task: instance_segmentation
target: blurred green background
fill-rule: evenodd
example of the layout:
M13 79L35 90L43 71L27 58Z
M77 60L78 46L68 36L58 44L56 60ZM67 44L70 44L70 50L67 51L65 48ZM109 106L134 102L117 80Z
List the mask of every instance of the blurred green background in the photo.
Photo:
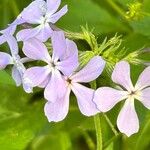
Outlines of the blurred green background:
M80 113L77 107L76 100L72 94L71 101L70 110L69 114L65 120L59 123L49 123L44 115L43 110L44 104L46 101L42 98L43 96L41 89L35 89L34 94L26 94L21 88L17 88L8 73L4 71L0 71L0 150L94 150L96 142L93 118L87 118ZM127 12L128 10L128 4L135 2L135 0L63 0L61 5L68 4L69 10L67 15L62 18L57 24L58 27L67 30L74 32L80 32L81 30L80 26L88 25L90 29L94 28L94 32L98 38L102 42L107 35L108 38L113 36L117 33L123 36L123 40L122 47L126 47L127 51L134 51L142 48L146 48L150 46L150 14L150 0L138 1L142 3L142 11L148 14L136 19L132 18L128 20L124 18L122 11ZM139 133L134 135L129 138L120 134L115 136L106 121L104 117L101 117L103 144L103 149L108 150L150 150L150 111L143 107L140 103L136 102L136 109L138 113L140 121L140 129ZM32 0L0 0L0 29L6 28L7 24L11 23L23 8L27 6ZM116 120L121 104L118 104L112 111L107 113L110 119L116 128ZM136 81L137 77L144 67L138 66L132 66L133 71L132 76L133 80ZM103 75L98 81L99 85L109 85L109 80ZM150 55L140 56L150 62ZM83 48L79 41L78 46ZM3 47L1 46L1 50L3 51Z

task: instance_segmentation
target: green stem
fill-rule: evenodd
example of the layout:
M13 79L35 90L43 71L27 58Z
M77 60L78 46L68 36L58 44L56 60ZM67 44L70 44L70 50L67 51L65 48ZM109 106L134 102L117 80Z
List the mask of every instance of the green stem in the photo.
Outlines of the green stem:
M97 146L97 150L102 150L103 145L102 144L102 136L101 125L100 118L99 114L98 114L94 116L94 121L96 133ZM92 82L91 83L91 88L96 89L97 84L96 86L96 80Z
M83 131L83 135L90 150L95 150L95 144L89 135L86 131Z
M94 121L96 133L97 145L97 150L102 150L102 146L103 148L102 143L102 137L101 126L99 114L98 114L94 116Z
M115 135L116 136L120 135L119 134L115 128L110 120L107 115L103 113L103 115L105 118L110 127Z

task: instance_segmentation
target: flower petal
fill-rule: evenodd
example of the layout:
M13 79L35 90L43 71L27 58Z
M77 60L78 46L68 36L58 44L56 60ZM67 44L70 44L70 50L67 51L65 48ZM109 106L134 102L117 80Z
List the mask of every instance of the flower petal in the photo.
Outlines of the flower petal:
M20 25L24 23L25 23L25 21L22 17L21 15L17 15L19 16L13 21L14 22L9 25L14 26Z
M12 58L9 54L2 52L0 52L0 69L4 69L7 65L12 64L13 64L13 62Z
M150 109L150 87L146 88L140 91L142 92L140 93L139 97L136 98L140 101L141 101L142 104L149 109Z
M17 41L25 41L31 39L29 38L33 38L36 37L38 33L39 33L41 29L40 26L36 26L38 27L28 29L24 29L18 32L16 36L17 37Z
M49 122L53 122L51 121L56 122L61 121L65 118L68 113L69 107L69 101L70 89L69 87L66 91L66 94L61 99L57 99L54 103L50 102L47 102L44 108L45 115L47 116Z
M50 80L51 76L48 76L42 83L38 85L38 87L43 88L45 88L48 84Z
M18 53L18 45L17 41L13 36L9 35L6 37L6 38L11 51L12 55L17 55Z
M28 23L32 24L36 24L40 22L40 20L43 15L43 9L47 8L46 7L46 2L43 0L36 0L34 1L21 12L21 16L23 19L24 20Z
M22 85L23 83L23 88L26 93L32 93L33 91L33 86L32 88L28 82L26 83L27 82L23 80L22 83L23 81Z
M142 89L146 87L150 86L150 66L148 67L143 71L139 77L139 78L135 86L135 88L137 88L138 90L138 88Z
M57 65L58 70L60 70L64 75L68 76L73 73L73 72L77 67L79 65L78 58L78 50L76 44L72 41L67 39L66 41L67 45L67 48L66 53L62 61L58 62Z
M26 41L25 40L23 47L23 51L26 56L32 59L37 60L42 60L48 63L49 63L51 59L46 46L45 45L45 44L36 39L31 39Z
M47 9L49 14L52 14L56 12L59 7L61 3L61 0L47 0Z
M49 17L48 20L49 22L54 24L55 23L63 16L68 12L68 8L66 4L62 9L57 12Z
M101 87L103 88L98 88L95 92L94 98L93 100L97 106L98 109L103 112L106 112L113 108L117 103L126 98L127 94L127 92L119 90L113 89L114 88L105 87Z
M22 82L22 78L17 68L15 67L17 66L13 66L12 71L12 77L14 80L16 84L16 86L20 86Z
M48 66L44 66L46 67L33 67L26 70L24 74L24 77L22 77L26 80L26 84L27 82L31 87L35 87L39 85L45 80L46 80L46 79L50 74L50 69L49 71Z
M96 107L95 103L93 102L94 94L94 90L81 85L82 84L74 83L73 83L71 87L71 88L73 92L77 98L78 105L80 110L82 113L83 114L86 116L92 116L98 113L99 112L97 108Z
M66 43L66 41L64 33L61 31L54 31L51 38L52 41L53 53L52 59L57 61L59 58L61 61L65 53L67 48Z
M72 74L71 80L72 78L73 82L86 82L84 83L89 82L95 80L102 72L105 66L105 62L100 56L96 56L92 58L85 67L78 72L73 75Z
M53 31L50 27L48 23L43 26L41 26L41 30L39 32L35 37L42 42L46 42L48 39L49 38L51 37Z
M125 102L125 103L118 116L117 121L117 125L120 131L121 132L127 135L128 137L135 133L137 133L139 129L139 122L137 114L135 110L134 103L134 99L127 99Z
M17 26L12 24L11 24L5 29L0 31L0 33L4 34L5 36L5 34L12 35L15 33L16 29Z
M129 62L124 61L120 61L122 62L117 63L112 74L112 78L113 82L117 83L117 84L121 85L129 91L130 91L134 88L133 87L130 76L130 67L128 63Z
M57 70L53 71L52 72L52 73L50 81L46 87L44 93L45 100L46 99L49 101L54 102L58 99L62 99L64 96L66 92L66 86L67 86L66 82L63 78L59 71ZM56 91L57 88L57 93Z
M1 34L0 39L0 45L6 42L6 39L3 34L2 36Z

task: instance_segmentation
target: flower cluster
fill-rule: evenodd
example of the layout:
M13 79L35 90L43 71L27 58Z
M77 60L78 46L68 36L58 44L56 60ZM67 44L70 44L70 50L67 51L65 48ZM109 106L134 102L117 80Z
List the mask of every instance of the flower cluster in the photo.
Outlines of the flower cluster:
M150 67L147 67L140 76L136 85L134 87L130 78L130 70L129 65L126 61L122 61L116 64L112 75L112 79L115 83L120 85L120 90L107 87L101 87L96 90L92 89L80 83L88 83L98 78L104 69L106 62L101 56L94 56L89 60L87 64L81 67L78 59L78 50L76 44L72 41L66 38L64 32L61 30L59 31L52 27L61 17L67 13L67 5L58 11L57 11L61 3L61 0L47 0L46 2L43 0L35 0L21 12L17 19L4 30L0 31L1 34L0 39L0 44L7 42L10 48L10 54L4 52L0 52L0 69L5 69L7 65L13 65L12 70L12 77L18 86L22 85L24 89L27 93L31 93L34 87L39 87L44 89L44 97L47 101L44 111L50 123L52 121L57 122L63 120L67 115L69 108L69 96L72 91L76 97L79 108L82 114L88 116L92 116L100 112L105 112L110 110L117 103L125 99L126 99L125 103L117 119L117 123L119 130L129 136L139 130L139 121L134 106L134 99L137 99L142 102L145 107L150 108L150 79L146 77L150 76ZM31 61L41 62L40 65L29 68L24 64ZM22 53L26 56L22 57L19 53L18 42L23 41ZM50 39L51 40L52 48L52 53L50 53L45 43ZM17 26L25 27L16 34L16 30Z

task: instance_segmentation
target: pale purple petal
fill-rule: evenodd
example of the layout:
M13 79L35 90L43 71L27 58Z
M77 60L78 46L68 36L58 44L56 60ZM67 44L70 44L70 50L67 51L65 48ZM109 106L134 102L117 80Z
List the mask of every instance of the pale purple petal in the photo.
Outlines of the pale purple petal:
M66 82L58 70L54 70L56 71L52 71L51 79L50 80L48 84L45 89L44 94L45 99L46 99L51 102L54 102L58 99L62 99L64 96L66 92L66 86L67 86Z
M50 69L49 71L48 66L44 66L46 67L33 67L26 70L24 74L24 77L22 77L26 80L26 84L27 82L31 87L35 87L39 85L44 81L46 80L46 79L50 74Z
M22 85L23 83L23 88L26 93L32 93L33 91L33 86L32 88L28 82L27 84L24 80L23 82Z
M28 23L32 24L36 24L40 23L40 20L43 15L44 11L43 13L43 8L44 10L46 6L46 2L43 0L36 0L34 1L21 12L21 16L23 19L24 20Z
M7 65L12 64L13 64L13 62L12 58L9 54L2 52L0 52L0 69L4 69Z
M140 101L142 101L140 102L144 104L143 105L149 109L150 109L150 87L146 88L140 91L140 93L138 97L136 98Z
M103 112L106 112L113 108L116 104L127 97L127 92L119 90L113 89L114 88L105 87L101 87L103 88L98 88L95 92L94 98L93 100L97 106L98 109Z
M41 26L41 28L39 32L35 37L41 41L43 42L47 42L45 41L49 40L47 39L51 37L53 31L47 22L44 26Z
M12 26L13 24L15 26L25 23L25 21L21 16L20 14L13 22L14 23L9 24Z
M62 60L63 60L67 59L73 55L75 55L77 58L78 53L78 49L76 43L74 41L67 39L66 38L66 43L67 49L66 49L64 54L62 58ZM77 59L78 61L78 58Z
M139 129L139 122L137 114L135 110L134 103L134 99L127 99L125 102L125 103L118 116L117 120L117 124L118 128L120 131L121 132L127 135L128 137L135 133L137 133Z
M79 64L78 59L78 50L76 44L74 42L67 39L66 41L67 47L66 53L62 61L61 61L57 63L57 67L64 75L68 76L73 73L73 71L77 68Z
M42 60L47 62L48 63L49 63L51 59L46 46L45 45L45 44L40 41L36 39L28 39L30 40L25 41L23 47L23 51L26 56L32 59L37 60Z
M0 39L0 45L6 42L6 39L3 34L2 36L1 34Z
M36 37L38 33L39 33L41 29L40 26L37 26L37 27L30 29L32 28L28 29L24 29L18 32L16 36L17 37L17 41L25 41L31 38Z
M49 14L52 14L56 12L59 7L61 3L61 0L47 0L47 10Z
M49 75L42 83L38 85L38 87L43 88L45 88L48 84L50 80L51 76Z
M61 121L65 118L68 113L69 107L69 101L70 89L69 87L66 91L66 94L61 99L57 99L54 103L50 102L47 102L44 108L44 110L45 114L48 119L49 122L57 122Z
M17 26L15 25L10 24L6 29L0 31L0 33L4 34L5 36L5 34L12 35L15 33L16 29Z
M113 82L117 83L117 84L121 85L129 91L130 91L134 88L133 87L130 76L130 64L129 66L128 62L124 61L120 61L122 62L117 63L112 74L112 78Z
M22 78L18 70L15 66L13 66L12 71L12 77L14 80L16 84L16 86L20 86L22 82Z
M100 56L96 56L92 58L85 67L78 72L73 75L72 74L71 80L72 78L73 82L86 82L84 83L89 82L95 80L102 72L105 66L105 62Z
M9 35L8 34L6 38L8 43L8 44L10 48L11 54L13 55L17 55L18 53L18 45L17 41L13 36Z
M148 67L143 71L139 77L139 78L135 86L136 89L139 89L140 87L140 89L150 86L150 66Z
M51 38L52 41L53 53L52 59L57 61L59 58L61 61L65 53L67 48L65 36L63 32L61 31L54 31Z
M49 22L54 24L55 23L63 16L67 13L68 9L67 5L65 5L62 9L57 12L49 17L48 20Z
M81 84L76 83L72 83L72 84L71 88L77 99L78 105L81 112L83 114L86 116L92 116L98 113L99 111L96 107L95 103L93 102L94 94L94 90L81 85Z

